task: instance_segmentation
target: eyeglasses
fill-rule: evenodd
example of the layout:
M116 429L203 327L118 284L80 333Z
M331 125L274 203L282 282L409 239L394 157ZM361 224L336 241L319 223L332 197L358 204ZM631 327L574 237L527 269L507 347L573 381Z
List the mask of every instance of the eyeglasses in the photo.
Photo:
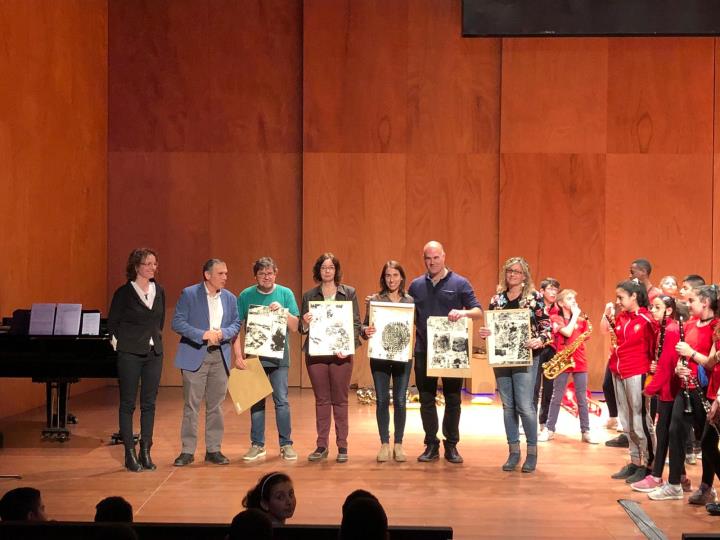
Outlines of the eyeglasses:
M321 266L320 270L323 271L334 271L335 269L335 267L333 266Z
M524 273L525 272L512 269L506 269L505 272L506 274L511 275L524 275Z
M259 272L257 275L257 277L262 278L267 278L275 276L275 273L273 272Z

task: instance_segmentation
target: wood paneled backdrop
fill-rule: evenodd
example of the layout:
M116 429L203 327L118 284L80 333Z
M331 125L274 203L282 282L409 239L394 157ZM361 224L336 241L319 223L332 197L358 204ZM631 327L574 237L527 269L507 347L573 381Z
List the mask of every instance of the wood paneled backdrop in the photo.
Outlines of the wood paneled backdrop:
M0 3L0 68L5 76L0 87L0 151L4 192L0 205L3 234L0 290L3 313L32 301L70 298L104 307L123 278L124 261L131 247L150 244L160 252L160 276L172 308L182 287L199 280L201 263L211 255L226 259L231 272L229 288L237 292L252 283L251 264L258 256L271 255L280 263L280 278L298 296L311 285L311 263L320 252L332 249L343 263L346 282L357 287L362 298L376 289L381 265L388 257L401 260L411 278L422 273L421 248L428 239L444 242L450 267L470 278L483 304L494 291L499 263L512 254L529 258L536 281L549 274L579 291L581 303L595 320L634 257L648 257L656 265L653 275L698 273L720 279L720 188L720 40L710 38L461 39L459 3L442 0L128 0L47 2L8 0ZM599 388L605 360L605 341L595 335L590 344L592 387ZM2 394L2 414L28 406L29 383ZM176 339L169 328L164 384L180 383L172 359ZM307 383L296 338L290 384ZM371 382L363 350L357 356L354 381Z

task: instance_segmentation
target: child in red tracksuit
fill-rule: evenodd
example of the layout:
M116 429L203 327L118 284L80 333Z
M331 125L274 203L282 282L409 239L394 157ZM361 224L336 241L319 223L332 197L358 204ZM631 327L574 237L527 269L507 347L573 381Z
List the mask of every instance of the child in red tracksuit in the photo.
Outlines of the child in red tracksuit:
M631 484L633 490L641 492L650 492L663 485L662 476L669 445L669 433L672 409L676 391L673 387L672 383L674 372L678 359L678 354L675 348L679 340L679 330L675 300L670 296L662 294L655 297L650 306L652 316L660 325L660 330L657 338L656 351L657 359L654 376L647 383L643 393L647 397L658 396L658 417L656 425L657 444L652 472L642 480ZM682 480L683 487L690 489L690 483L683 471Z
M623 479L628 483L636 482L644 479L649 472L648 465L652 464L652 452L654 436L654 426L642 394L644 378L654 357L655 345L656 325L647 309L649 303L645 286L636 279L620 282L616 289L617 302L622 310L615 319L613 303L606 306L606 316L601 323L602 331L609 332L608 319L615 320L614 330L617 337L617 346L612 353L609 364L617 400L620 421L629 440L629 450L631 461L611 477L615 479Z
M679 341L675 348L680 358L675 368L675 375L671 382L675 396L671 418L669 437L669 450L670 462L668 482L647 494L651 500L683 500L681 477L684 467L686 439L689 425L692 424L697 433L702 433L706 422L706 416L701 397L702 388L698 388L696 384L699 365L705 364L712 368L713 358L712 350L718 321L715 317L717 306L717 287L713 285L694 288L687 296L690 312L693 317L684 327L684 341ZM690 496L689 501L694 504L703 504L714 501L716 497L715 490L711 487L713 473L703 474L703 483L697 491ZM688 400L691 412L685 413L687 405ZM707 458L703 454L703 466Z

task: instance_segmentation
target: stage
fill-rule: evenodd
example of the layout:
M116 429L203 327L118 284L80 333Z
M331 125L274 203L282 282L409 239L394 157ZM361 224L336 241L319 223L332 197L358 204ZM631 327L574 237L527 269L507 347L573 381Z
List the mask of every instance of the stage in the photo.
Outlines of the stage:
M720 520L683 501L653 502L641 493L632 492L627 484L609 477L626 462L627 450L581 443L578 421L562 410L556 439L539 445L539 468L534 474L506 473L499 469L507 456L500 405L471 405L467 396L462 409L460 451L466 462L460 466L441 461L424 465L414 460L423 448L419 409L409 409L404 446L410 459L406 464L375 462L378 443L374 405L361 405L351 392L349 463L335 463L336 448L332 445L328 462L310 464L305 458L315 447L314 398L311 390L290 389L295 447L301 457L295 464L282 461L278 455L277 435L271 405L267 415L267 457L250 464L240 459L249 446L249 415L236 416L229 401L225 401L225 440L222 450L231 460L229 467L203 464L204 446L200 441L195 464L180 469L171 465L180 448L179 431L182 412L182 388L160 388L153 455L158 471L129 474L122 466L123 447L107 445L117 425L117 387L108 387L71 398L70 410L80 418L68 443L41 441L44 408L0 420L0 429L5 435L5 448L0 451L0 474L19 473L23 480L0 480L0 493L25 484L41 489L49 517L56 520L93 520L95 503L107 495L121 495L132 503L137 521L228 523L240 509L244 494L263 473L281 469L293 478L298 501L295 515L288 523L339 523L343 498L358 487L375 493L387 511L390 525L448 525L454 528L454 538L637 538L643 536L616 500L623 498L637 501L668 538L678 538L682 532L718 532ZM591 421L601 442L617 434L600 428L604 418L593 416ZM698 484L702 465L687 466L694 487Z

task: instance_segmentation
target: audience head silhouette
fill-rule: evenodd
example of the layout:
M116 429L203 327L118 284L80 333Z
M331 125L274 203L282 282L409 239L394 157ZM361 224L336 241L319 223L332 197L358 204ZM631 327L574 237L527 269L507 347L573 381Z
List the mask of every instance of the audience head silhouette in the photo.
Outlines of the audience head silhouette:
M362 490L356 490L347 497L343 505L343 514L339 536L341 540L385 540L389 538L387 516L382 506L377 498L369 492Z
M3 521L47 521L44 504L42 500L40 491L31 487L21 487L8 491L0 500L0 519Z
M95 522L118 522L131 523L133 520L133 510L131 504L123 498L118 496L111 496L100 501L96 506Z
M227 539L230 540L244 540L248 539L259 540L271 540L273 537L273 530L271 521L269 515L260 509L254 508L250 508L236 515L232 521Z

